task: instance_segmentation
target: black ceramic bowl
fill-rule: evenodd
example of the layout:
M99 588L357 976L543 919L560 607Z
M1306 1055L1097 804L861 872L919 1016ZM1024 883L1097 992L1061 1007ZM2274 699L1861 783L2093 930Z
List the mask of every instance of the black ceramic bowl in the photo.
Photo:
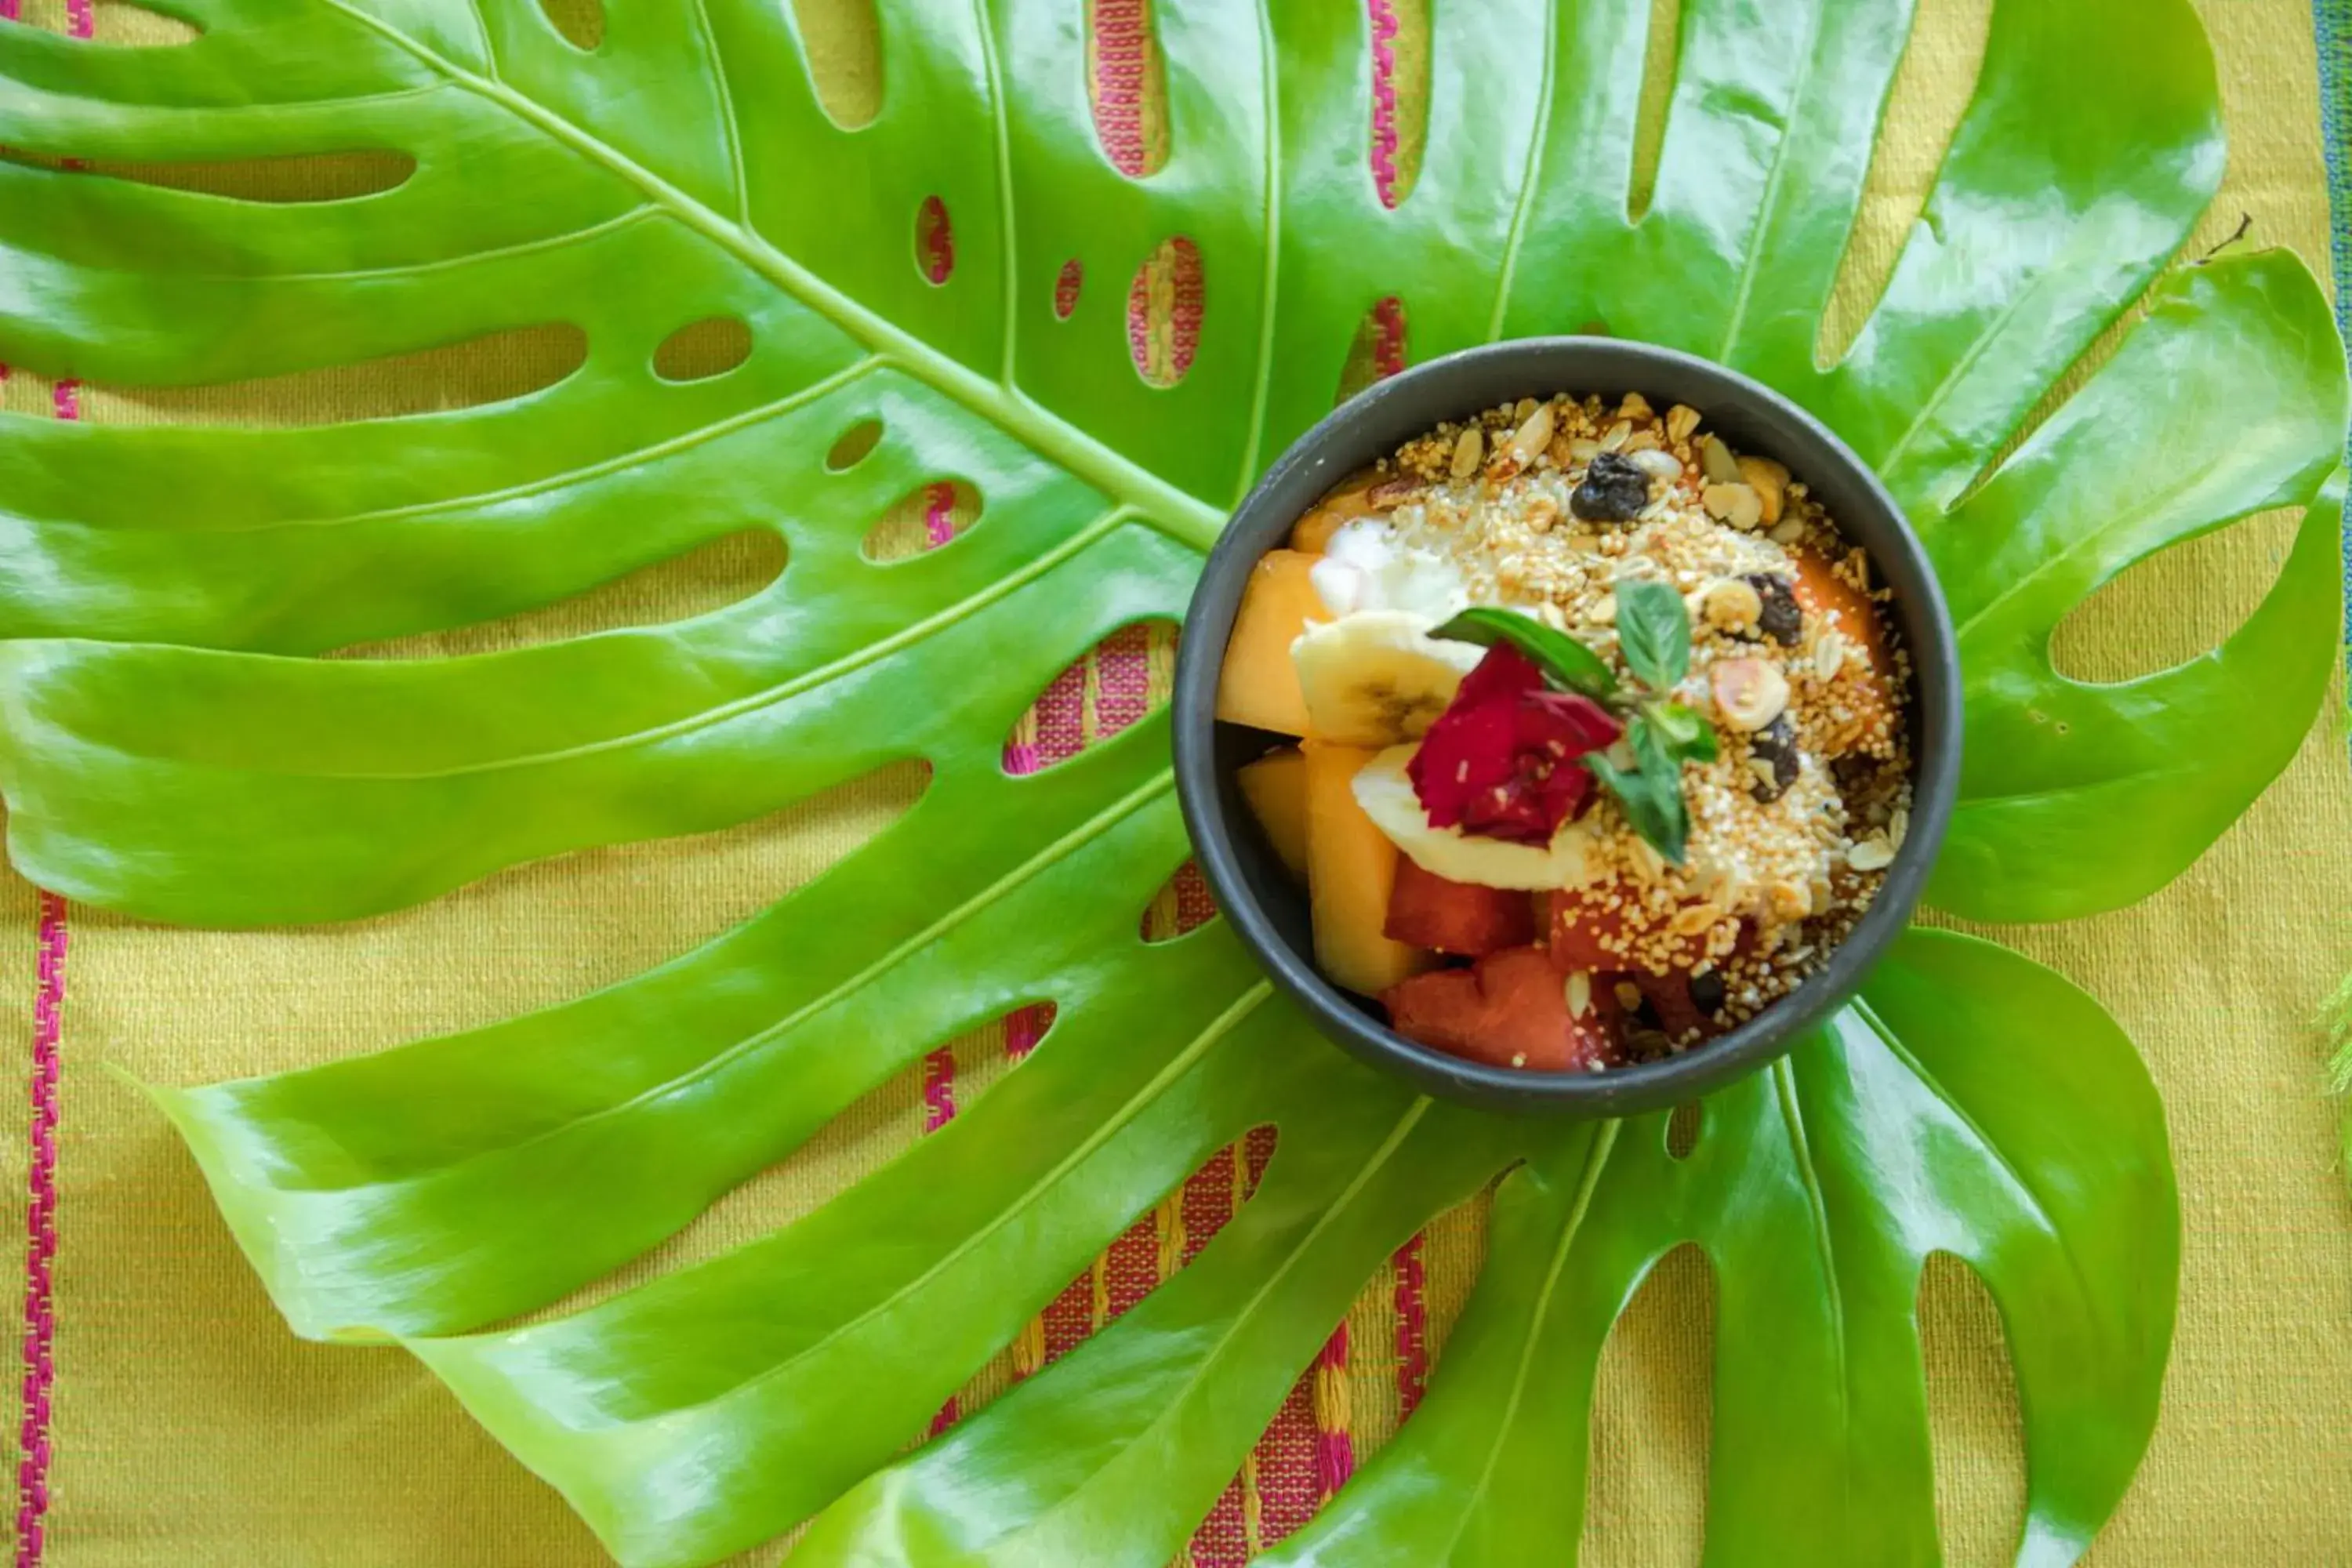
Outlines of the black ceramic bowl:
M1200 864L1225 916L1276 981L1338 1045L1441 1096L1496 1109L1591 1117L1626 1115L1692 1100L1779 1058L1849 996L1907 921L1939 849L1957 789L1961 740L1959 682L1953 626L1923 549L1891 498L1858 458L1815 418L1758 382L1677 352L1609 338L1557 338L1513 342L1458 353L1392 376L1343 405L1287 450L1239 508L1210 557L1186 618L1172 700L1177 788ZM1738 450L1776 458L1806 485L1895 593L1895 614L1916 675L1910 716L1916 773L1910 826L1879 895L1848 942L1800 989L1744 1026L1677 1057L1603 1072L1538 1073L1468 1062L1414 1043L1387 1028L1376 1005L1328 984L1315 967L1306 895L1286 873L1241 799L1234 772L1268 748L1265 734L1219 723L1213 716L1220 669L1248 574L1264 552L1282 545L1292 524L1339 481L1438 425L1526 396L1597 393L1609 399L1638 390L1658 409L1686 403Z

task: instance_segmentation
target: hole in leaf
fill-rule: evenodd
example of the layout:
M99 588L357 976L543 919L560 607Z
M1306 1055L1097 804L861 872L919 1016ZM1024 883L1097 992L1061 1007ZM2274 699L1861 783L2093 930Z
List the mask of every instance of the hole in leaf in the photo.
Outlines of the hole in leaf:
M878 419L868 418L852 426L841 435L826 456L825 466L830 472L844 472L863 461L877 447L884 433L884 426Z
M2169 668L2203 656L2236 632L2270 590L2291 546L2301 513L2283 508L2165 549L2128 567L2071 610L2053 632L2049 651L2058 672L2074 679L2096 683L2122 682Z
M1169 122L1164 64L1152 26L1152 0L1088 0L1087 14L1089 98L1099 146L1113 166L1132 178L1147 177L1165 165L1169 155Z
M918 268L926 280L935 287L944 285L952 275L955 258L952 227L944 201L936 195L927 197L918 209L915 230L915 255Z
M892 506L868 533L861 549L867 559L881 564L907 559L949 543L979 520L982 501L976 490L962 482L940 480L919 488Z
M748 324L732 316L717 316L692 322L675 331L656 348L652 363L656 374L671 382L688 382L714 377L737 368L749 358L753 343Z
M1925 1368L1937 1523L1948 1563L2009 1563L2024 1521L2026 1479L2021 1420L2011 1363L1997 1306L1979 1278L1964 1261L1938 1252L1927 1259L1917 1299L1919 1331Z
M1073 258L1064 263L1056 279L1054 300L1054 309L1056 319L1066 320L1074 313L1079 300L1083 281L1083 265L1077 258Z
M1131 1226L1035 1319L1013 1346L1014 1375L1026 1377L1055 1361L1145 1298L1154 1287L1190 1263L1253 1195L1276 1149L1276 1131L1260 1126L1213 1155Z
M1139 268L1131 285L1129 301L1129 334L1131 357L1139 375L1150 385L1172 388L1188 373L1197 352L1204 307L1204 282L1199 247L1188 237L1177 237L1160 244Z
M1177 629L1171 621L1153 621L1119 629L1055 677L1016 723L1003 752L1003 764L1008 774L1029 775L1066 761L1091 746L1115 736L1168 701L1173 667Z
M1696 1147L1703 1126L1702 1106L1696 1102L1677 1106L1670 1115L1665 1136L1667 1154L1677 1161L1687 1159Z
M511 401L547 389L576 372L586 361L585 332L570 324L550 324L491 333L464 343L345 365L240 382L193 387L144 387L81 383L79 393L85 416L98 422L130 424L189 424L294 427L440 413Z
M820 105L829 119L843 131L855 131L871 123L878 115L883 100L884 80L880 28L876 0L792 0L792 8L805 54L810 78Z
M23 0L22 5L0 8L0 16L37 29L119 47L162 47L185 45L202 37L202 29L180 16L118 0Z
M1694 1564L1701 1562L1711 1419L1711 1370L1715 1332L1715 1283L1709 1260L1696 1247L1685 1244L1664 1257L1643 1283L1608 1337L1599 1365L1595 1386L1582 1561ZM1622 1527L1638 1531L1638 1540L1611 1539Z
M0 148L0 161L260 203L301 204L352 199L395 189L413 176L417 164L411 154L381 150L221 162L120 162L109 160L68 160L38 153Z
M600 47L605 33L606 19L601 0L540 0L541 8L553 29L567 42L581 51L592 52Z
M587 591L523 613L470 626L346 647L327 657L386 660L466 656L554 642L626 627L668 624L714 613L759 595L781 577L788 560L785 541L772 530L757 529L731 534L632 572Z
M1032 1013L1050 1020L1056 1009L1049 1002L1035 1004L981 1025L937 1047L851 1103L785 1159L729 1192L678 1234L625 1269L621 1279L599 1282L564 1304L566 1310L759 1240L812 1212L847 1187L880 1170L908 1147L975 1109L1021 1059L1006 1047L1014 1018ZM958 1414L967 1414L985 1398L959 1398Z
M1383 205L1392 209L1403 203L1416 184L1425 152L1430 95L1431 26L1429 0L1367 0L1370 37L1370 58L1371 110L1369 161L1375 188Z
M1682 0L1651 0L1644 63L1643 90L1637 114L1632 175L1628 195L1628 218L1639 223L1652 205L1659 170L1681 44Z
M1978 82L1989 37L1992 0L1919 0L1866 176L1860 208L1816 342L1816 363L1825 369L1845 356L1886 289Z
M1188 858L1155 893L1143 910L1139 931L1145 943L1159 943L1189 933L1216 918L1218 912L1206 881L1195 863Z
M1360 323L1343 365L1334 404L1342 403L1378 382L1404 369L1408 362L1408 324L1405 308L1399 298L1392 295L1377 301Z

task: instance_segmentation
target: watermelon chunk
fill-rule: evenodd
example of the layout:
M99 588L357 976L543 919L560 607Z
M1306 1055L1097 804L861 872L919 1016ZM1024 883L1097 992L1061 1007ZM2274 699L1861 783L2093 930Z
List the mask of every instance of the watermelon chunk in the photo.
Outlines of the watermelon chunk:
M1537 939L1535 913L1527 893L1454 881L1423 869L1409 858L1401 857L1387 913L1384 935L1391 940L1458 956L1478 957L1507 948L1532 944Z
M1531 944L1486 955L1473 967L1444 970L1415 976L1388 989L1381 997L1397 1032L1429 1047L1471 1060L1535 1071L1570 1071L1614 1061L1620 1054L1616 1004L1604 986L1595 984L1584 1015L1570 1014L1563 977L1541 945Z

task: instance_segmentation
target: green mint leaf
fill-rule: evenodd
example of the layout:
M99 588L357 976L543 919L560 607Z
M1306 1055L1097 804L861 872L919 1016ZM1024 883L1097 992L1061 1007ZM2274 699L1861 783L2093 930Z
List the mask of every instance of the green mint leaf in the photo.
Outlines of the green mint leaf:
M1644 684L1662 693L1682 680L1689 667L1691 634L1687 613L1681 595L1668 585L1649 579L1621 582L1614 591L1617 603L1616 623L1626 664Z
M1651 723L1663 737L1671 754L1680 761L1705 763L1713 762L1718 754L1718 739L1711 724L1695 710L1675 701L1646 705L1643 710Z
M1589 753L1581 762L1616 800L1634 830L1673 865L1684 864L1689 826L1687 811L1683 794L1679 762L1670 752L1657 728L1643 716L1636 716L1627 732L1639 765L1633 769L1620 768L1603 752Z
M1568 689L1599 700L1612 697L1618 686L1613 671L1600 657L1574 638L1516 611L1487 606L1466 609L1430 634L1434 637L1487 647L1507 642L1536 664L1550 679Z

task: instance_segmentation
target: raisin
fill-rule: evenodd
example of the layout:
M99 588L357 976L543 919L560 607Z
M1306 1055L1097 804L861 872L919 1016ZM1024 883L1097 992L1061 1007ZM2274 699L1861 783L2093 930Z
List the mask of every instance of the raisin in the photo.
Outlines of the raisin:
M1590 521L1626 521L1633 520L1649 503L1650 475L1628 458L1618 452L1603 451L1594 456L1583 478L1570 496L1570 508L1575 518Z
M1763 635L1786 647L1796 647L1801 638L1802 611L1793 593L1793 584L1789 578L1772 574L1751 574L1741 579L1757 591L1761 606L1756 627Z
M1688 993L1693 1005L1701 1013L1712 1016L1720 1015L1727 998L1727 988L1722 974L1718 971L1710 970L1705 973L1694 974L1688 980Z
M1751 734L1748 742L1751 796L1759 803L1768 805L1780 798L1797 780L1799 770L1798 743L1794 729L1785 712L1762 730Z

